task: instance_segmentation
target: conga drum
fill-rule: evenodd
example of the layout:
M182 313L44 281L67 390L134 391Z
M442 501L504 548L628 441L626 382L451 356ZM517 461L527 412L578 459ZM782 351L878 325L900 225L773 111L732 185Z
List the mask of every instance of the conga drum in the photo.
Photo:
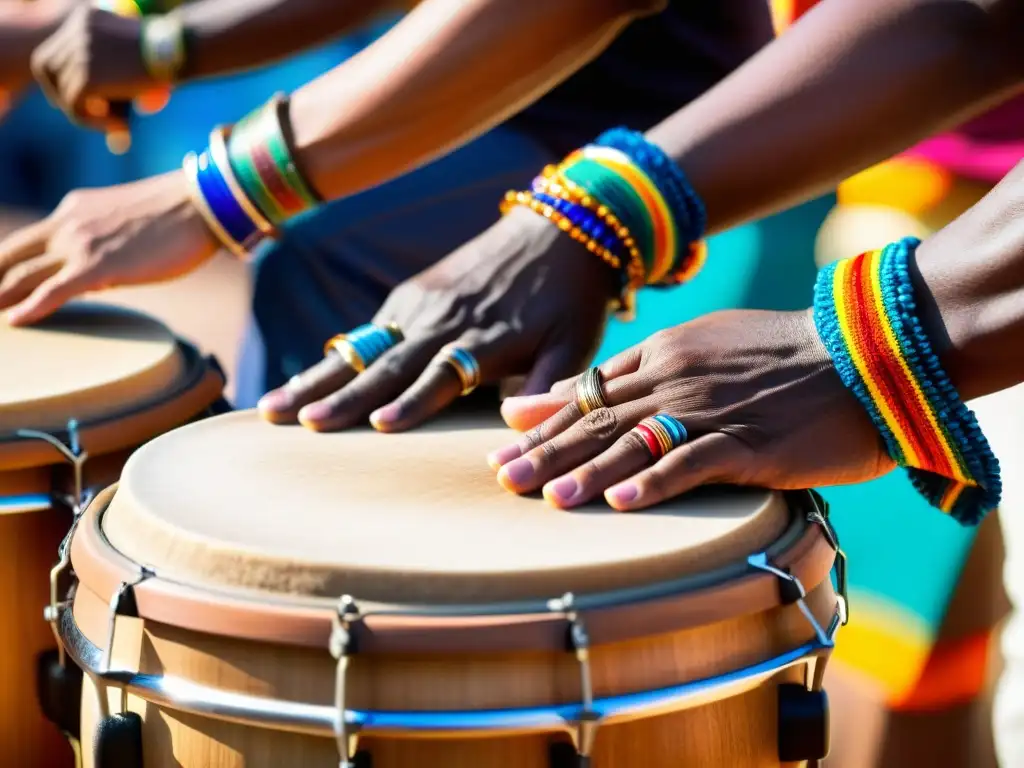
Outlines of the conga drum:
M827 751L828 719L820 678L846 607L830 579L838 544L815 494L726 489L703 492L644 513L620 514L598 504L568 513L501 490L483 457L511 436L496 420L452 416L412 432L390 436L366 429L327 435L265 424L250 411L200 421L154 439L129 458L119 484L98 496L81 518L70 544L77 585L58 625L68 654L86 671L82 697L82 744L85 768L260 767L486 768L707 766L737 768L815 764Z
M0 322L0 766L56 768L73 764L73 753L59 728L74 736L78 723L78 674L56 650L55 626L44 621L44 610L58 597L63 571L51 571L73 519L97 490L115 481L130 450L155 435L182 424L209 408L220 397L224 380L216 368L154 320L137 313L94 305L72 305L32 328L13 328Z

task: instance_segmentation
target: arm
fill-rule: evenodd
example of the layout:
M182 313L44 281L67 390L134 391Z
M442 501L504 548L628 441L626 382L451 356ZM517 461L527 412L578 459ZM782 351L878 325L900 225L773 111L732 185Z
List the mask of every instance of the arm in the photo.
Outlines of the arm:
M32 76L29 66L29 60L32 50L50 35L59 25L74 0L37 0L33 2L12 2L0 3L0 91L9 93L19 90L30 82Z
M182 6L179 11L189 46L185 69L180 73L181 79L193 79L218 75L267 63L349 33L388 11L401 10L414 0L200 0Z
M662 0L562 0L542 2L515 0L425 0L379 41L356 57L297 91L292 97L291 116L298 160L324 198L342 197L369 188L425 163L498 125L598 55L633 18L659 9Z
M781 209L829 189L844 177L885 158L933 132L959 122L1008 95L1024 81L1024 3L1017 0L824 0L788 31L708 93L654 128L648 135L678 161L707 205L711 232Z
M544 488L545 496L558 506L573 507L602 493L617 510L643 508L706 483L730 483L789 489L861 482L883 475L895 465L873 417L837 374L844 364L831 341L826 309L814 318L807 312L720 311L662 332L602 364L603 394L609 405L603 436L569 407L575 400L574 379L557 384L548 395L507 399L501 408L507 422L530 436L491 455L500 481L511 491L526 492ZM1024 168L1024 161L976 206L919 247L909 263L913 299L925 334L963 401L1024 383ZM917 398L891 374L900 368L882 337L877 302L847 290L842 314L860 345L859 359L871 361L869 379L889 389L882 398L906 435L924 437L938 432L922 415ZM982 440L961 427L968 421L944 394L933 370L927 397L940 422L959 426L947 432L960 455L969 455L966 474L985 491L957 510L957 499L934 482L923 486L931 502L970 524L998 500L997 470ZM690 439L655 462L632 427L657 412L667 413L690 429ZM920 440L912 453L905 437L899 439L901 463L915 473L947 476L940 441ZM826 269L818 289L834 285ZM920 371L927 363L907 363Z
M1024 165L1024 160L979 203L918 248L914 281L923 321L949 375L966 401L1024 382L1024 209Z

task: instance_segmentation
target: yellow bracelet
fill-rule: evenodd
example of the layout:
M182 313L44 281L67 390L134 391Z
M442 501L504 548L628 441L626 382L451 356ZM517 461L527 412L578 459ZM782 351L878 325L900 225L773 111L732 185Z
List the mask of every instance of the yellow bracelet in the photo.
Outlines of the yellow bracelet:
M504 215L517 206L523 206L548 219L574 240L584 245L588 250L601 258L604 263L616 270L621 269L621 260L613 253L599 244L596 239L583 232L566 217L554 208L535 199L531 192L523 192L509 191L500 205L500 211ZM618 314L624 320L631 320L635 314L635 288L631 277L618 301Z

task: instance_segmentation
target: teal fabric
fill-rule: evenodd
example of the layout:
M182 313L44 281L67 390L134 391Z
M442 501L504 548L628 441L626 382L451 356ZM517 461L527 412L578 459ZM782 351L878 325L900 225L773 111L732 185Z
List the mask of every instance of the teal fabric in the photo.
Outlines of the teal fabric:
M934 633L939 626L974 537L973 529L964 528L927 505L906 480L904 473L895 473L863 485L823 489L850 564L849 572L852 590L883 599L913 616ZM711 238L708 261L703 271L690 283L667 290L649 290L641 294L637 319L631 323L613 322L596 358L600 361L640 341L661 328L686 321L715 310L738 308L794 310L811 306L816 269L813 257L816 232L836 201L830 195L758 222Z

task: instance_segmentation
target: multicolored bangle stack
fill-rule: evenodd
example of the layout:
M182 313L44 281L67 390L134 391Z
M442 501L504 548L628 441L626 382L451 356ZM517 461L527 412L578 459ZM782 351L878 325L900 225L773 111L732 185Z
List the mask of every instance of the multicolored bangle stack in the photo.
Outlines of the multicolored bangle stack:
M814 315L817 328L840 376L869 413L895 463L908 469L913 486L932 504L965 524L975 524L998 505L1001 493L999 465L971 410L965 405L943 368L919 319L908 265L920 241L909 238L831 265L820 272L816 285Z
M194 202L218 240L235 255L243 257L265 237L275 237L279 226L292 217L318 204L321 200L305 180L294 161L287 122L287 100L279 94L262 108L251 114L231 129L218 127L211 133L209 147L200 154L188 153L182 165L192 188Z
M682 283L698 272L706 257L706 248L702 239L706 224L705 208L679 167L664 152L637 132L618 127L603 134L593 143L568 155L559 165L546 167L533 183L531 191L507 192L501 208L504 214L516 206L524 206L549 219L622 275L621 311L630 316L635 291L644 286Z

